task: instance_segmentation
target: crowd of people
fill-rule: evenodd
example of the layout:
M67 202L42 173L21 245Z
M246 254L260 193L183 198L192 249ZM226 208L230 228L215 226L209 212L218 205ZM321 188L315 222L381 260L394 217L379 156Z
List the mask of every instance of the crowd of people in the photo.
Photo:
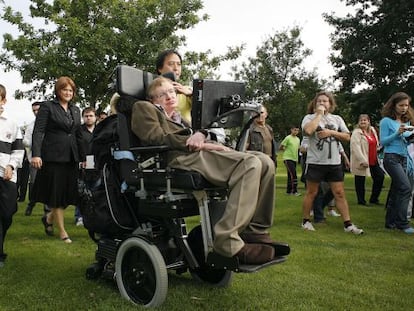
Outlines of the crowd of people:
M352 223L344 185L344 167L353 174L357 203L361 205L381 205L380 195L383 188L385 172L391 177L391 185L386 201L385 228L398 229L407 234L414 234L407 215L412 208L414 163L408 147L412 142L414 116L409 95L401 92L392 95L383 108L379 131L372 125L368 114L361 114L351 134L342 116L334 114L336 102L332 92L320 91L310 102L300 127L292 124L289 135L279 143L287 173L286 194L300 196L298 189L297 164L302 163L302 181L305 185L302 207L302 229L315 232L314 223L325 222L324 207L330 206L329 215L342 217L344 232L360 235L365 231ZM159 76L148 87L148 101L139 101L132 106L131 129L143 145L166 144L171 148L169 165L174 168L199 171L210 183L229 188L226 211L214 227L214 252L229 257L237 256L243 264L261 264L273 260L280 250L278 242L273 241L268 231L273 221L277 151L273 130L266 122L268 115L267 108L263 105L250 128L245 152L236 151L222 143L222 129L210 129L194 132L190 129L192 89L178 82L181 75L182 57L176 50L165 50L156 60L156 72L161 75L171 72L175 78ZM30 216L36 203L42 203L45 209L41 219L46 236L54 236L56 226L59 239L65 243L73 243L64 224L64 211L69 206L75 206L75 223L82 226L82 217L77 206L78 200L77 180L81 169L94 164L90 156L93 133L96 123L108 116L104 111L97 113L93 107L87 107L82 111L75 105L76 85L70 77L62 76L56 80L54 100L32 103L32 109L36 119L27 127L23 138L17 124L2 114L6 103L6 88L0 84L0 268L4 265L6 254L3 249L5 236L17 209L17 200L23 201L26 193L18 195L17 172L26 160L30 164L28 204L24 214ZM373 181L368 203L365 196L366 176L371 176ZM350 141L350 162L342 144ZM111 102L111 111L115 111L117 95ZM380 149L383 153L383 167L380 161ZM338 209L339 215L333 210L333 205Z

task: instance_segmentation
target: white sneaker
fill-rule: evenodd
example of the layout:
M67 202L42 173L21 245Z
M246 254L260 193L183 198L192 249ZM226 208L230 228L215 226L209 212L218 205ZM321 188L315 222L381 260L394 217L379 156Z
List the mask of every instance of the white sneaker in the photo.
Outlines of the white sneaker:
M339 217L342 216L333 209L330 210L328 210L328 215L331 216L335 217Z
M361 229L360 229L353 224L349 226L344 228L345 233L346 232L349 232L354 234L356 235L360 235L364 233L365 232Z
M79 218L78 219L76 223L76 226L84 226L82 217L81 217Z
M311 222L310 221L306 221L303 225L302 223L302 227L304 230L311 231L316 231Z

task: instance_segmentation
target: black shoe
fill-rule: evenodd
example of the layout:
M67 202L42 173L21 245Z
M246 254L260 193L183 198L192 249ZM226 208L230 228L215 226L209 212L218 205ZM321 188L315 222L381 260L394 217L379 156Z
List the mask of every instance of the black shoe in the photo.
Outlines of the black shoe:
M32 213L33 206L28 205L25 211L25 216L30 216Z
M3 268L4 266L7 255L8 254L2 253L4 254L0 254L0 268Z
M51 224L47 223L47 217L46 215L41 218L41 219L44 226L45 231L46 235L51 236L53 236L54 235L53 230L53 224Z
M362 201L364 202L358 202L358 205L362 205L366 206L367 205L366 201Z
M369 201L370 204L377 205L382 205L378 200L376 201Z

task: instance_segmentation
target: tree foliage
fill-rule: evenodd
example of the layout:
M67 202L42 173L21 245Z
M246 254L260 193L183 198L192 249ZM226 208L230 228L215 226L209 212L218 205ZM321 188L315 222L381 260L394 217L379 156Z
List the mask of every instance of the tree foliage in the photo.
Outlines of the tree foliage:
M176 48L185 45L185 37L178 35L179 31L188 29L200 22L208 19L207 15L200 16L196 14L202 7L202 0L76 0L30 0L30 17L44 22L44 27L36 27L24 20L22 13L14 11L12 7L3 4L1 19L17 27L20 34L15 38L10 34L4 34L3 49L0 54L0 62L8 70L17 70L21 74L23 83L35 83L34 87L26 92L20 92L17 97L25 97L31 99L43 98L58 77L64 75L71 76L79 88L78 100L84 105L108 101L107 88L111 74L117 64L126 64L155 73L155 59L160 50L171 48ZM194 70L200 70L204 74L213 75L222 60L237 58L240 48L236 48L223 56L211 56L211 50L199 53L188 52L189 62L188 70L183 73L184 78L189 79Z
M269 113L269 119L268 123L273 127L277 139L281 138L291 132L289 130L292 125L300 126L301 121L306 112L307 104L311 100L318 89L320 89L324 82L319 80L314 72L309 72L304 69L303 64L305 58L311 55L311 50L305 48L300 36L301 29L297 26L289 30L277 32L266 39L261 46L257 47L256 57L251 57L241 65L241 69L236 68L236 79L241 79L247 82L247 92L249 97L259 97L263 99Z
M361 112L372 113L374 117L378 118L381 107L391 94L397 91L405 91L410 94L414 94L414 1L410 0L345 0L346 5L355 7L355 13L342 18L331 15L325 15L325 20L336 28L331 38L334 52L331 56L331 60L336 72L336 78L341 81L341 91L346 94L347 100L352 102L352 110L356 115Z

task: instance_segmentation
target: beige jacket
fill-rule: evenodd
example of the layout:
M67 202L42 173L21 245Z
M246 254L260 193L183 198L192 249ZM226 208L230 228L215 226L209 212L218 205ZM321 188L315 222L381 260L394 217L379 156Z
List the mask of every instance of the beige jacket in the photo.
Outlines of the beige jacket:
M363 163L368 163L368 142L366 137L363 132L360 128L355 128L352 133L350 144L350 154L351 152L350 165L351 165L350 170L353 175L364 176L370 176L370 172L369 167L365 168L360 165ZM371 126L371 130L376 138L378 145L378 137L375 129Z

